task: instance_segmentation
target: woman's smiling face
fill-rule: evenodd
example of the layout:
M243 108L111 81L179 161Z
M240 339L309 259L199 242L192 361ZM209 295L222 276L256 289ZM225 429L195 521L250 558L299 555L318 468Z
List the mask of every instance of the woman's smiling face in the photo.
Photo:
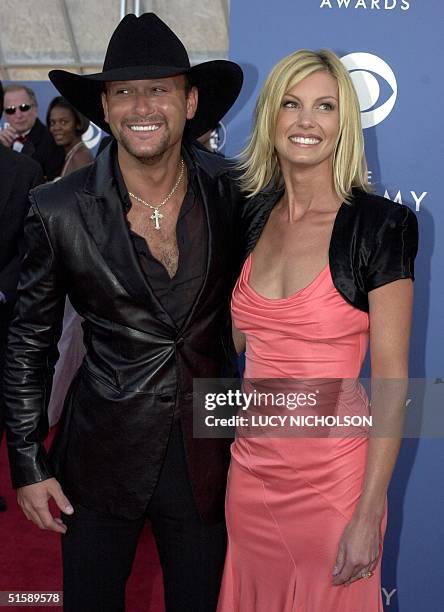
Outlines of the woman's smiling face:
M340 128L339 115L338 84L334 77L326 71L316 71L292 87L284 94L277 119L274 140L275 148L281 167L285 165L306 167L327 164L332 168L332 162L335 148Z

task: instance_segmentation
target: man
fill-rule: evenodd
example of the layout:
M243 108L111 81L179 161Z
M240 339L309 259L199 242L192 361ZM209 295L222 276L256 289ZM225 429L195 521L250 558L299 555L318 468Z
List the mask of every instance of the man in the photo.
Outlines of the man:
M2 385L4 360L7 332L12 316L18 278L23 232L23 223L29 207L28 193L30 189L42 182L41 170L37 163L30 159L19 155L0 146L0 292L0 443L3 435L3 406ZM3 111L3 88L0 80L0 119ZM0 511L4 510L6 506L4 499L0 497Z
M64 160L64 152L63 147L56 145L48 130L38 118L38 105L34 91L28 87L20 84L9 84L4 91L4 109L8 126L0 132L0 143L4 146L25 154L36 160L41 166L46 180L51 181L60 174Z
M5 376L12 476L24 514L42 528L62 533L65 610L78 612L123 611L124 592L143 522L150 518L163 569L167 611L211 612L216 606L225 548L223 505L229 441L193 439L192 406L193 378L235 374L228 306L238 263L235 239L239 201L225 161L191 142L218 122L233 104L242 86L242 72L236 64L224 61L207 62L190 68L188 56L179 38L153 13L123 18L109 44L102 73L84 76L53 70L49 76L62 95L98 126L112 132L115 139L91 166L34 192L32 211L26 229L28 252L23 269L16 319L10 335L7 372ZM42 444L48 429L45 405L66 293L83 320L87 355L71 387L51 455L48 459ZM47 500L52 497L64 515L63 521L50 515Z

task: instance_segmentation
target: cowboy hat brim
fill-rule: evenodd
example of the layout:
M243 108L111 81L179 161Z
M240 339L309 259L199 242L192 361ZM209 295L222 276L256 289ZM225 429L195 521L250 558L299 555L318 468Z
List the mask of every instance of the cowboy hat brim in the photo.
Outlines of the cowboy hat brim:
M53 70L48 73L51 81L61 94L77 109L95 124L107 133L111 133L109 125L104 119L101 98L105 82L137 80L163 78L182 74L187 75L191 85L197 87L199 95L198 102L198 107L194 118L188 121L186 129L189 136L194 139L213 129L233 105L241 90L243 79L243 74L241 68L233 62L225 60L213 60L188 68L173 66L137 66L111 69L103 72L87 75L79 75L62 70Z

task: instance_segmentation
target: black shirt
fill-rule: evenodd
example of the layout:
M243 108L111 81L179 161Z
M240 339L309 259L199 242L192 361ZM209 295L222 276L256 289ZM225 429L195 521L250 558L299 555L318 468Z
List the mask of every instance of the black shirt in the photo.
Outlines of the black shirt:
M131 238L142 270L148 283L163 307L168 313L178 329L182 327L203 283L207 264L208 230L203 204L199 195L195 169L192 160L182 151L188 174L188 186L177 221L176 232L179 255L178 268L174 277L170 278L167 271L161 263L152 255L144 238L130 229ZM118 163L117 154L115 154L114 163L114 172L119 193L124 207L124 211L127 216L132 205ZM147 210L147 214L151 215L151 210Z

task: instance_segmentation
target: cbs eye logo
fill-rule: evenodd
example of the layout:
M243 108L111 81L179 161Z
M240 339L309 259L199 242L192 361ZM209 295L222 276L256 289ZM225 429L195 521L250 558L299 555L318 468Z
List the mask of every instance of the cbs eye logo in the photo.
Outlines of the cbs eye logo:
M91 121L86 132L82 135L82 139L84 143L89 149L93 149L98 144L101 139L102 135L102 130L94 124Z
M357 93L360 105L362 126L364 129L372 127L380 123L385 120L393 109L396 101L398 88L395 74L389 65L379 57L369 53L358 52L349 54L340 59L349 72ZM380 101L384 99L380 87L385 84L386 89L388 85L391 89L391 93L384 103ZM374 75L378 75L382 83Z
M215 152L220 152L225 145L226 141L226 128L224 124L220 121L214 130L212 131L209 144L212 151Z

